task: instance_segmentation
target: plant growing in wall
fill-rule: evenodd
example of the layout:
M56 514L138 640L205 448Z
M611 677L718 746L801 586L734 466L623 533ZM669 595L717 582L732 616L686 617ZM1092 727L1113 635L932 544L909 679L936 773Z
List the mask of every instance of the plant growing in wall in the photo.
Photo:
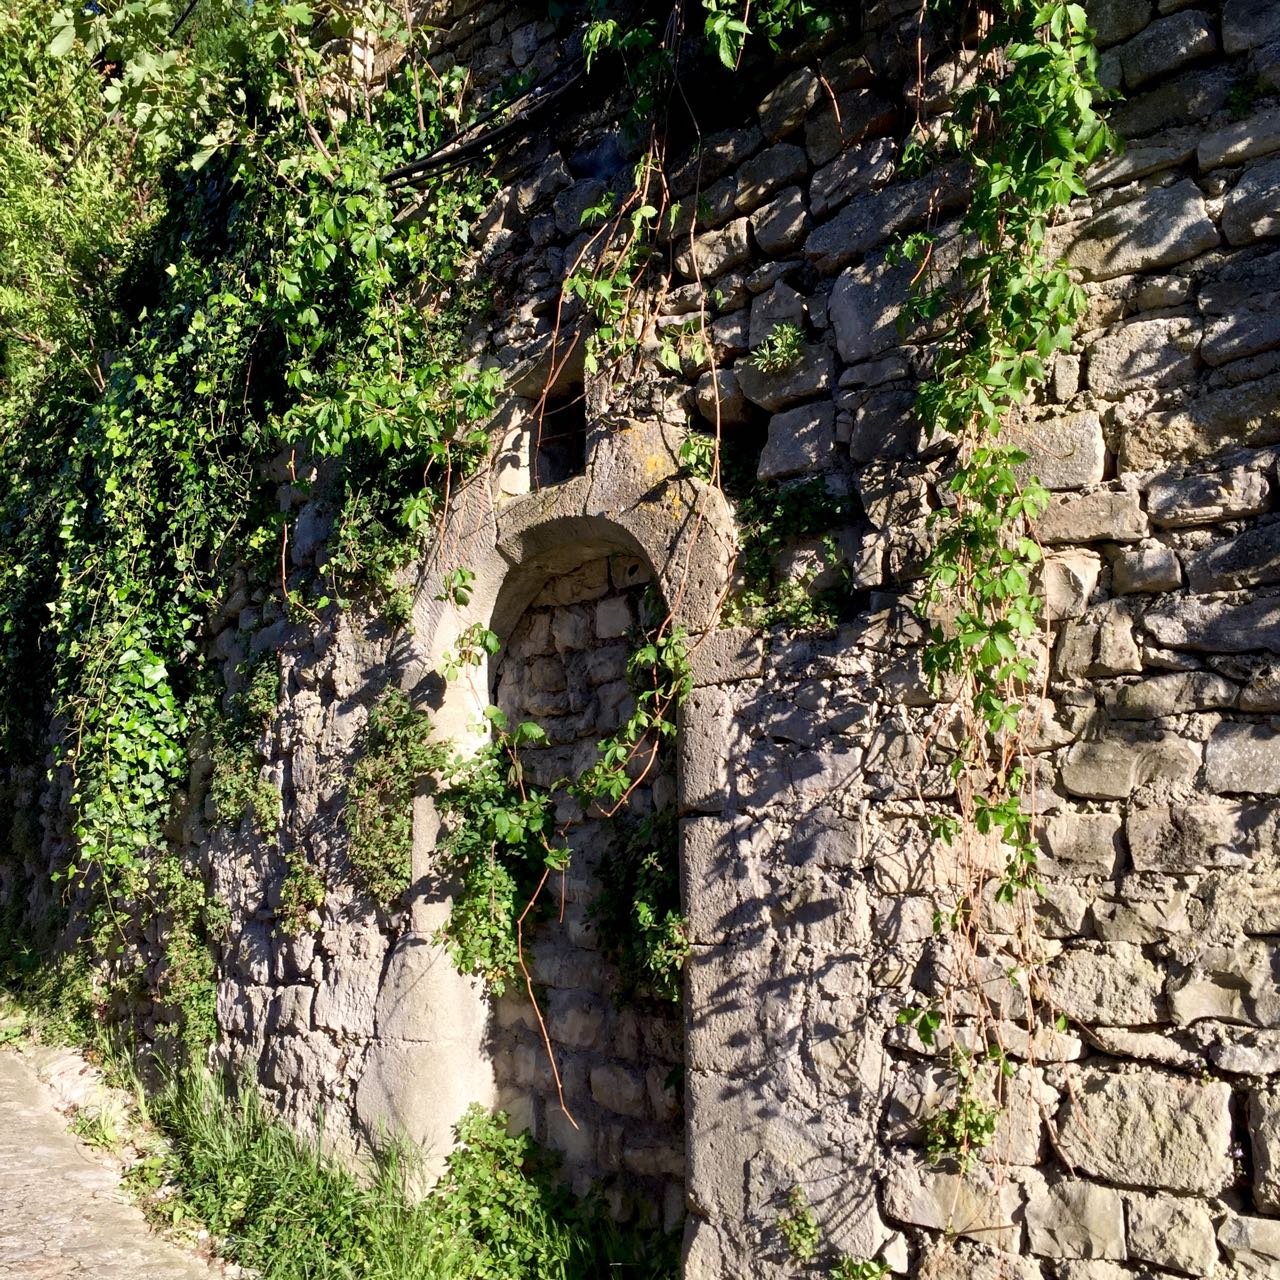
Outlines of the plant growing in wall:
M1040 603L1032 580L1040 557L1033 524L1048 502L1046 489L1026 473L1027 455L1002 436L1006 416L1044 376L1048 358L1069 346L1086 301L1064 266L1047 259L1045 230L1056 213L1086 191L1082 173L1115 142L1095 103L1106 96L1096 79L1096 57L1084 9L1068 0L1010 1L983 12L982 73L957 99L936 143L919 121L904 161L919 166L944 157L963 159L974 178L956 236L963 247L958 280L936 271L937 237L931 231L906 237L901 256L917 264L911 308L914 317L949 316L929 380L921 387L917 411L930 437L949 439L956 451L948 504L932 517L934 541L925 566L926 669L937 689L950 685L959 722L957 754L949 767L956 786L956 809L936 815L933 835L944 844L962 847L961 865L981 868L977 844L992 841L1005 856L992 888L997 904L1040 892L1033 815L1026 809L1023 729L1035 712L1031 689L1044 642ZM955 1101L929 1122L929 1155L970 1161L995 1133L994 1099L1011 1069L999 1044L998 1009L980 979L981 960L990 954L1015 977L1032 1033L1041 1015L1032 976L1041 958L1031 910L1024 911L1012 952L990 936L982 914L987 878L979 869L938 910L936 926L954 940L958 984L974 1012L977 1050L964 1050L954 1022L956 1003L948 994L936 1007L907 1009L903 1016L929 1045L945 1029L957 1082Z

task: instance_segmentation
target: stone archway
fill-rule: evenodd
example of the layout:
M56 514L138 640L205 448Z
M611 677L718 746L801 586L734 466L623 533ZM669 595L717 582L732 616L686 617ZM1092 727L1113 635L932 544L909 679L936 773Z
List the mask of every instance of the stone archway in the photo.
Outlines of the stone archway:
M665 1033L644 1022L608 1012L608 982L547 984L555 996L552 1039L578 1058L565 1078L593 1125L574 1130L546 1105L545 1052L534 1054L519 1013L505 1002L493 1009L478 982L457 974L433 936L450 911L431 869L438 824L430 798L421 798L415 815L412 930L396 945L383 976L376 1033L363 1066L356 1102L365 1125L387 1125L416 1142L428 1153L427 1173L439 1172L452 1140L452 1127L469 1102L508 1106L547 1143L564 1151L578 1183L612 1174L619 1211L646 1199L669 1226L680 1217L683 1175L681 1107L668 1085L672 1067L678 1067L676 1018ZM587 473L563 484L500 502L488 485L474 484L457 497L432 561L424 567L414 613L413 653L406 657L402 684L431 715L438 732L463 744L478 740L476 724L504 665L528 640L523 619L560 606L538 603L545 591L563 592L574 574L607 575L595 605L631 617L642 577L670 603L673 620L695 638L711 627L732 559L732 521L719 491L678 475L678 433L660 425L628 424L590 432ZM478 621L509 643L495 661L443 687L437 676L443 657L464 630ZM582 885L560 952L590 952L582 919L591 887ZM459 566L474 574L472 594L464 604L439 600L441 577ZM501 679L495 693L527 718L540 718L517 681ZM599 657L598 688L608 684L614 712L622 706L615 672ZM637 1036L636 1055L603 1052L604 1037ZM589 1035L572 998L575 990L589 996L594 1029ZM594 752L595 731L608 723L598 700L591 732L581 738L581 750ZM625 563L636 580L614 577ZM679 792L677 781L658 783ZM586 602L567 600L570 611Z

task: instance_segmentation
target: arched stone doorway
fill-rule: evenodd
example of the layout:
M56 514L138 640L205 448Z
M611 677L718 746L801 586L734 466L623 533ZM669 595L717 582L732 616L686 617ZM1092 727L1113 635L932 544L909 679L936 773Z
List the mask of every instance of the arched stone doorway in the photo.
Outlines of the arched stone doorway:
M595 701L594 723L573 739L584 760L623 701L616 658L627 648L623 635L602 637L620 649L604 654L599 613L616 615L606 630L638 615L637 596L648 585L669 603L672 620L696 640L712 625L733 556L732 521L719 491L679 474L679 431L667 425L630 423L589 430L587 473L548 489L506 498L481 482L457 495L432 559L423 569L401 684L432 717L436 732L464 746L479 742L479 715L494 696L519 718L560 718L556 703L536 713L530 694L562 692L511 679L516 664L553 654L528 651L531 629L555 624L534 619L564 607L562 645L576 671L581 665ZM588 1123L574 1130L547 1101L545 1051L528 1026L529 1004L492 1006L479 981L457 974L435 936L451 908L433 864L439 818L425 795L415 811L412 925L389 959L379 1002L378 1033L364 1062L357 1097L362 1122L398 1130L428 1153L427 1173L441 1170L454 1125L468 1101L508 1106L551 1146L565 1151L574 1181L607 1180L621 1214L647 1202L653 1216L673 1226L680 1214L684 1117L679 1072L680 1017L646 1019L612 1007L612 978L596 975L574 984L570 970L543 973L552 1036L571 1057L565 1076L569 1094L580 1098ZM578 968L601 969L584 917L595 891L585 882L568 895L562 934L543 931L548 955L577 954ZM446 655L466 629L477 623L494 631L508 646L492 661L445 685L438 678ZM442 600L441 578L462 566L475 576L466 602ZM579 573L605 590L592 600L551 601ZM594 629L580 648L568 643L570 623L590 603ZM671 791L680 810L679 786L669 777L656 779L638 806ZM599 1027L586 1031L573 992L588 994Z

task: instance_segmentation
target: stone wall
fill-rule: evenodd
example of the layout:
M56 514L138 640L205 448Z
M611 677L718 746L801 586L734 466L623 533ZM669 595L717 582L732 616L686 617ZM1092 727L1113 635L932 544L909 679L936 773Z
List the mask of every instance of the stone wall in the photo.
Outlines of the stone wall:
M921 677L917 574L949 473L946 449L924 439L911 407L932 334L897 328L908 274L885 258L893 236L958 208L959 189L895 174L906 122L915 113L916 3L870 5L834 39L748 71L733 127L706 135L696 163L675 156L673 190L688 211L657 264L656 323L628 377L583 377L580 357L553 371L582 315L560 288L586 242L579 214L628 173L632 155L608 94L547 122L499 161L504 186L477 231L477 268L496 283L500 306L473 339L507 373L493 471L455 496L442 540L416 572L413 629L393 632L360 613L304 628L275 615L266 593L232 595L211 637L230 674L247 649L278 653L284 693L268 753L286 802L279 840L212 829L197 807L183 830L233 911L220 962L223 1055L253 1069L285 1115L305 1125L322 1104L330 1143L352 1154L389 1123L440 1156L467 1101L504 1102L571 1157L571 1173L631 1174L620 1184L672 1221L671 1190L686 1174L686 1280L790 1274L777 1219L793 1186L805 1190L831 1250L888 1261L896 1275L1032 1280L1280 1275L1280 517L1276 499L1280 414L1280 10L1266 0L1096 0L1104 77L1126 93L1113 118L1128 142L1051 235L1085 282L1090 308L1076 345L1011 429L1054 498L1037 531L1046 548L1045 706L1027 748L1046 891L1034 912L1051 959L1033 996L1063 1013L1065 1028L1027 1043L1001 947L1020 923L1009 909L985 901L990 981L1008 1000L1005 1046L1015 1067L992 1152L969 1174L924 1160L923 1122L950 1097L945 1059L897 1021L902 1008L946 992L955 957L933 927L934 902L961 873L929 835L929 817L952 805L944 747L949 713ZM491 1007L430 941L449 904L432 870L433 813L419 800L413 889L398 905L365 902L345 876L342 792L372 702L393 681L460 737L495 687L489 670L443 693L433 672L464 625L482 620L507 643L493 671L500 704L566 728L551 750L583 755L622 705L616 633L634 586L602 575L626 556L645 566L692 635L697 688L683 711L675 794L691 940L685 1007L685 1170L669 1095L653 1085L676 1051L614 1009L584 921L591 858L575 861L564 925L541 933L535 951L570 1092L588 1124L570 1133L556 1116L527 1012L510 999ZM681 435L719 420L724 449L781 484L814 478L857 501L858 518L838 536L851 588L848 622L822 633L713 627L729 578L732 513L719 495L679 474ZM469 61L482 88L567 55L573 41L532 9L459 2L440 57ZM581 378L587 413L584 473L553 485L537 484L537 397ZM305 936L278 936L279 885L291 850L326 871L330 896ZM658 333L688 325L706 296L716 368L687 345L679 374L658 367ZM783 319L803 328L804 356L783 375L763 375L745 357ZM297 573L322 556L326 512L295 492ZM476 597L461 611L435 600L442 572L461 564L477 571ZM942 112L964 67L928 59L924 106ZM778 561L799 575L820 549L799 539ZM629 1163L627 1140L649 1126L654 1165ZM598 829L585 821L574 836L586 854Z

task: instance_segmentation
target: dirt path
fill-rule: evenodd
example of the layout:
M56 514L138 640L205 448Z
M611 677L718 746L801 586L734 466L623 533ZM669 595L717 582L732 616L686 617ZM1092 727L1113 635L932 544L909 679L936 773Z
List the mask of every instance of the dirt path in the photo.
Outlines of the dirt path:
M140 1210L127 1200L114 1170L88 1152L66 1128L66 1119L55 1109L53 1093L39 1079L32 1064L16 1051L0 1051L0 1276L8 1280L214 1280L216 1273L193 1257L150 1231Z

